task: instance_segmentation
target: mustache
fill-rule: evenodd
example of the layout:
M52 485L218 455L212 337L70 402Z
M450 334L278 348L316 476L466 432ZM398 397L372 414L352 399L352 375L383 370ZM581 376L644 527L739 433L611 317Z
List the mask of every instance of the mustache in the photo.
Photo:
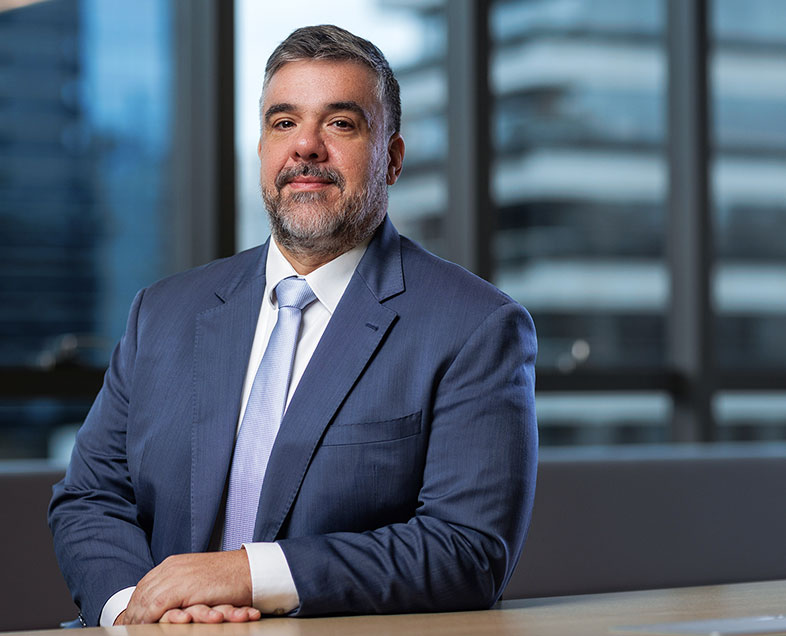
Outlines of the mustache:
M280 191L284 186L300 176L310 176L325 180L336 185L343 194L346 181L342 174L333 168L315 166L308 163L288 168L283 168L276 177L275 184L276 188Z

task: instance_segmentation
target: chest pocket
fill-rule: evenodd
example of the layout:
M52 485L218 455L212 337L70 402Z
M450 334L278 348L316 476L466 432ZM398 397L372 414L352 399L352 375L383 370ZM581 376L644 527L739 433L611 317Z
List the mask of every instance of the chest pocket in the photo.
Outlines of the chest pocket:
M416 435L421 432L421 411L396 419L371 422L351 423L337 423L330 426L327 430L323 439L322 446L333 446L374 443L392 441Z

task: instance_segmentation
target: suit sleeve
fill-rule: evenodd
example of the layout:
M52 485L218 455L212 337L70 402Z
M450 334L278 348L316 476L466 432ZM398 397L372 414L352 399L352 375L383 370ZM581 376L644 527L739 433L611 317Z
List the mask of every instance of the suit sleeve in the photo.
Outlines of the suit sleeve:
M134 585L154 566L145 530L139 525L134 491L128 467L126 448L126 429L131 381L136 353L137 324L143 291L133 301L126 332L114 352L105 377L104 385L79 432L65 479L54 486L49 512L49 523L53 533L56 556L73 597L88 625L97 625L104 603L117 591Z
M534 325L525 310L513 302L497 308L470 335L440 381L433 400L431 429L417 511L409 521L359 533L337 533L280 540L300 597L299 616L345 613L379 613L462 610L488 608L498 600L520 555L529 523L534 496L537 458L537 431L534 404L534 367L536 348Z

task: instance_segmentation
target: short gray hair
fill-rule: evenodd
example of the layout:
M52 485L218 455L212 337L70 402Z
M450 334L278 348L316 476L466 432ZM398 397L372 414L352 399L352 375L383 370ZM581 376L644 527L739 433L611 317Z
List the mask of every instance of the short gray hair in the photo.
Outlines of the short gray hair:
M400 132L401 116L401 108L399 84L382 52L373 43L334 25L321 25L300 28L294 31L274 50L266 64L263 88L263 94L273 76L281 67L290 62L308 60L352 61L362 63L373 71L377 79L377 87L378 97L385 107L387 129L390 134Z

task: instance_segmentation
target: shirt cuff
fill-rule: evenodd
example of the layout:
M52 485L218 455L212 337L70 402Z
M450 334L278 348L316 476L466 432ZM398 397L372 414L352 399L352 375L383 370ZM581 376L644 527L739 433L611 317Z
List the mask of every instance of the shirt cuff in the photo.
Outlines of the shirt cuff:
M104 627L109 627L113 626L116 619L127 607L130 601L132 595L135 589L135 585L120 590L110 597L106 602L102 610L99 621L99 626Z
M299 597L285 556L278 543L265 542L267 543L245 543L242 547L246 550L251 574L253 606L265 614L283 615L295 610L300 604Z

